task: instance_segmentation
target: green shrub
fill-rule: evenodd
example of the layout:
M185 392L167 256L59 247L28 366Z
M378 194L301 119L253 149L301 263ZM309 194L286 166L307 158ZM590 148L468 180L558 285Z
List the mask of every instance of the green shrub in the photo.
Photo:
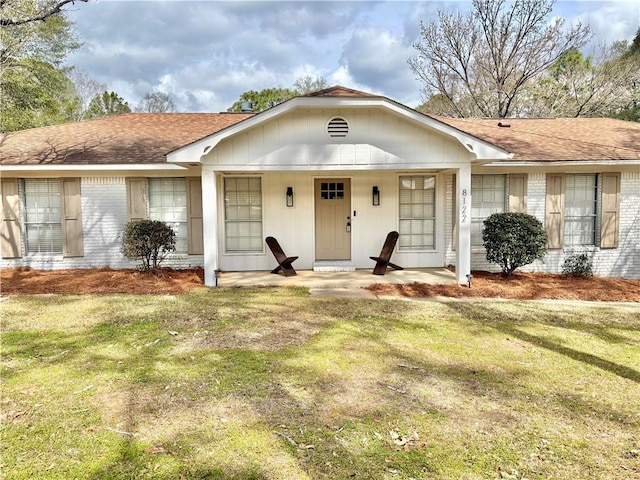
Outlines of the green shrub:
M142 259L141 270L147 270L158 267L161 262L167 255L175 250L175 232L166 222L154 220L135 220L127 223L122 233L121 253L130 260Z
M499 264L504 276L509 276L518 268L531 263L537 259L542 259L546 251L547 234L539 220L531 215L520 213L498 213L490 215L484 222L483 245L486 250L486 257L488 261Z
M593 275L592 266L592 261L588 254L584 253L579 254L574 254L565 259L562 270L562 274L570 276L581 276L585 277Z

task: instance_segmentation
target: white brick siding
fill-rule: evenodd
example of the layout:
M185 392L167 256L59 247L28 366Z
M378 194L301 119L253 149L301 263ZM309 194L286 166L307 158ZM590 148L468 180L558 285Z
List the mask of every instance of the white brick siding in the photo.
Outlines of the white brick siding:
M131 268L139 264L124 258L120 252L120 233L127 221L126 187L124 178L91 177L81 179L81 194L83 226L84 256L79 258L64 258L60 255L27 256L19 259L1 259L0 267L29 267L41 269L86 268L98 267ZM565 258L574 253L588 252L592 258L595 275L634 278L640 278L640 172L621 172L621 197L619 229L619 247L614 249L602 249L595 247L549 250L543 262L537 262L521 269L527 271L544 271L560 274ZM545 173L529 173L527 189L527 211L544 223L545 211L546 177ZM455 252L452 248L453 234L453 175L445 175L445 218L446 264L455 265ZM180 254L166 258L162 265L175 268L185 268L203 265L203 256ZM475 247L472 251L471 265L474 270L500 271L497 265L488 263L483 249Z
M561 273L563 264L566 258L573 254L587 252L593 261L594 275L631 278L636 279L640 278L640 172L622 172L621 176L619 236L618 248L611 249L602 249L596 246L586 247L573 247L548 251L543 261L538 261L520 269L524 271L545 271L551 273ZM529 173L527 189L527 212L536 217L544 224L546 200L546 173ZM487 262L484 249L475 247L472 251L471 265L473 270L500 271L498 265ZM446 258L448 264L455 265L455 253L452 249L452 224L447 223L447 251ZM447 176L446 193L447 212L452 211L452 176Z
M106 267L117 268L133 268L141 263L137 261L129 261L120 253L120 235L127 221L127 209L125 177L88 177L81 180L81 198L83 229L84 257L64 258L60 255L31 255L16 259L1 259L0 264L1 268L14 267L28 267L45 270ZM176 254L164 259L162 266L176 268L189 268L203 265L203 255Z

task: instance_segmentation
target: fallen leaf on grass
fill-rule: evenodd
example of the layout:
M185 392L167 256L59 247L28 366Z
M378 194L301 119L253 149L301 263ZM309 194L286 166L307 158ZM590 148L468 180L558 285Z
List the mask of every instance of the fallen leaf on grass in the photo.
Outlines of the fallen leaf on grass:
M166 452L165 448L161 445L156 445L158 446L152 446L145 449L146 452L152 454L159 454L166 453Z

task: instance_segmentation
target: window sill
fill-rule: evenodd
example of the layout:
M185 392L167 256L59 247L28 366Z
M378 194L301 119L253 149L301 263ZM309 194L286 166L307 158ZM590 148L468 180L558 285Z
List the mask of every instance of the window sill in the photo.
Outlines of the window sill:
M229 256L258 256L265 255L265 251L249 251L245 252L224 252L224 254L222 255Z

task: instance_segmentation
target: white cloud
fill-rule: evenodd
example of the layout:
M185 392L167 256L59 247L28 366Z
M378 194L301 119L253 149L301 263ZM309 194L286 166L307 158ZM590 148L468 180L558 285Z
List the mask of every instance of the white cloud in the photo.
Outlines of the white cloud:
M69 13L85 46L69 57L69 64L78 66L92 78L103 83L135 105L146 92L157 90L171 92L182 111L224 111L245 91L276 87L289 87L302 75L323 76L331 83L381 94L412 106L420 102L419 85L405 61L415 53L411 46L419 37L419 22L432 20L440 9L468 9L469 1L366 2L360 1L329 2L317 1L278 2L212 1L205 2L177 1L112 2L111 0L78 5ZM570 19L580 18L591 23L596 34L611 39L631 38L640 23L640 5L637 1L557 2L558 13Z
M394 36L386 29L370 27L356 30L349 42L345 45L341 61L347 67L350 74L357 83L368 86L372 90L380 92L401 102L415 102L418 96L419 86L415 80L407 64L407 60L413 53L412 47L404 43L401 37Z

